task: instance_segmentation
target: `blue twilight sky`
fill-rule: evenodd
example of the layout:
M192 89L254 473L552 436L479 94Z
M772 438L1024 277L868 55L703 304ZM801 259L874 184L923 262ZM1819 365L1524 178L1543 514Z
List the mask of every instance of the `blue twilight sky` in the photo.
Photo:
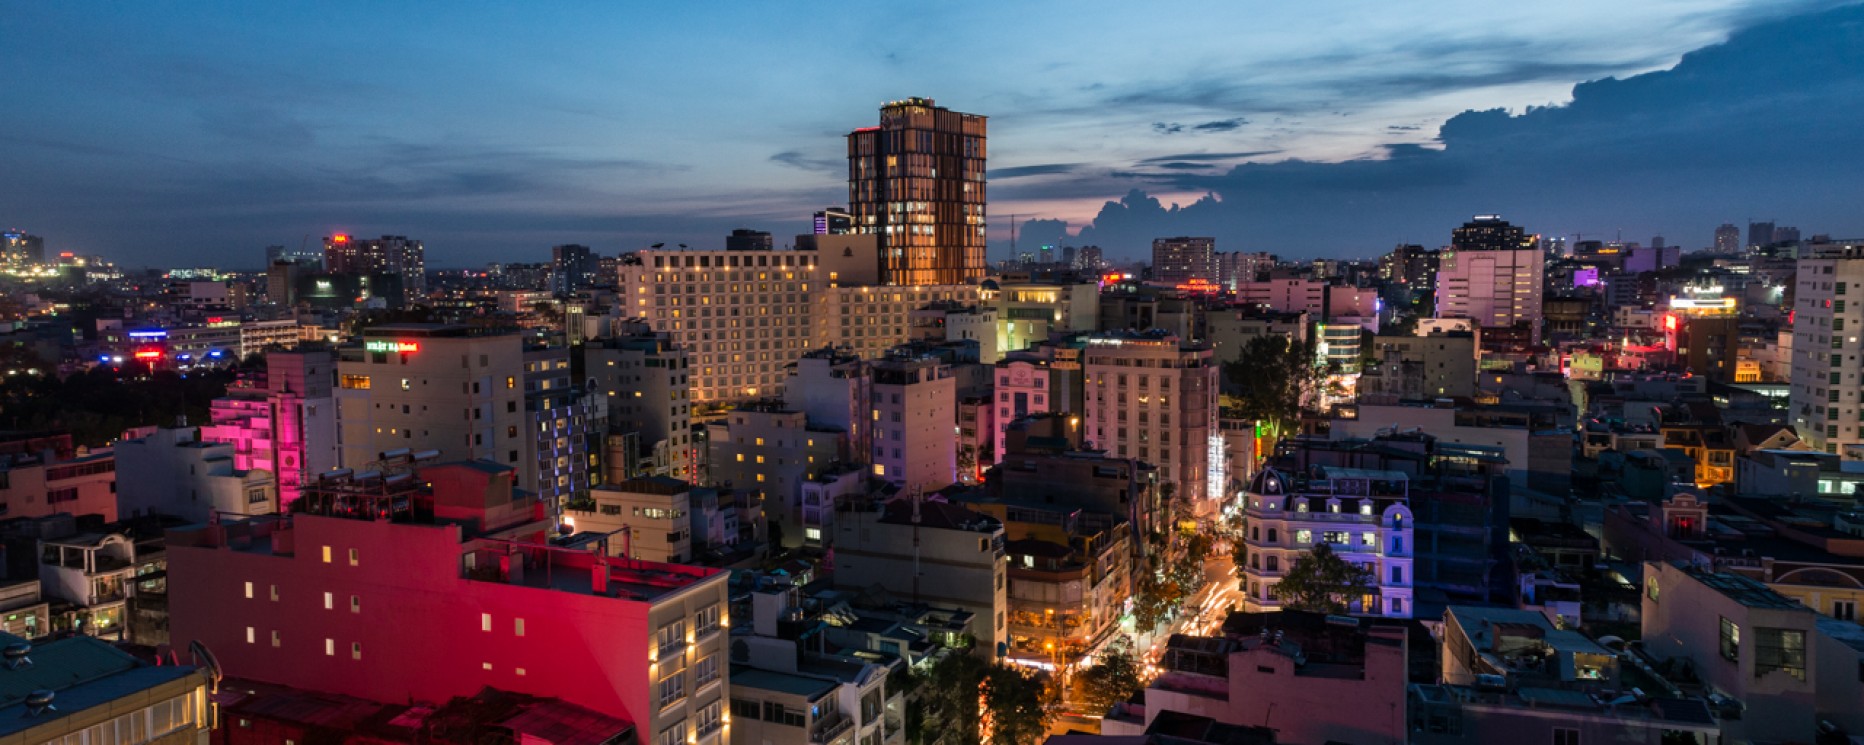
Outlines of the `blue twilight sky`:
M104 254L128 265L260 264L260 248L340 232L413 235L427 241L430 267L546 259L551 244L577 241L609 254L662 241L714 246L735 226L801 233L812 210L845 201L845 132L875 122L880 101L917 94L990 118L993 259L1006 256L1011 214L1024 224L1021 242L1099 243L1114 257L1137 257L1153 235L1215 234L1222 250L1271 250L1287 256L1371 256L1403 241L1439 245L1468 214L1497 211L1536 231L1706 245L1716 224L1770 218L1813 232L1864 235L1863 128L1850 121L1864 106L1864 7L1822 0L1574 0L1558 3L1312 1L1308 2L594 3L58 3L0 0L0 222L46 236L49 249Z

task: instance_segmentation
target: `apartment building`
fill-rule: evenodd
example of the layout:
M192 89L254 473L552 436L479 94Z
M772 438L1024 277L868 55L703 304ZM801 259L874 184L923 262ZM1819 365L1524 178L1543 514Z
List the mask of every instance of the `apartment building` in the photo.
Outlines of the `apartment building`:
M759 251L649 249L622 255L618 288L628 312L646 318L656 331L669 333L676 344L692 351L691 372L693 401L700 403L740 400L780 394L786 366L812 347L812 291L822 289L823 281L817 278L818 252L787 250Z
M645 464L649 473L686 481L694 480L699 445L692 433L691 352L675 343L670 333L653 331L649 325L638 320L624 323L615 337L588 341L582 348L586 373L594 388L588 394L606 397L607 431L618 434L635 433L641 452L636 454L636 461Z
M871 368L873 382L871 392L873 429L872 470L875 477L909 490L934 491L957 482L957 413L956 382L949 367L933 357L895 357L874 362Z
M1847 449L1864 443L1864 383L1859 376L1864 367L1859 358L1864 349L1858 341L1864 323L1864 267L1864 240L1812 246L1808 255L1798 261L1794 280L1789 423L1814 448L1855 458Z
M285 509L300 495L306 475L335 469L339 460L335 400L335 359L326 350L304 351L275 351L267 354L264 374L236 382L224 396L210 403L210 423L200 429L201 441L233 445L233 467L237 470L262 470L272 473L277 482L279 509Z
M1084 439L1088 446L1121 458L1132 458L1156 465L1159 482L1176 485L1178 495L1212 505L1225 494L1224 443L1217 426L1218 367L1208 346L1182 344L1177 336L1159 332L1137 333L1128 332L1090 337L1081 357L1085 376Z
M870 500L844 503L835 517L833 581L837 587L852 590L882 590L896 598L919 604L959 608L974 615L972 630L980 653L993 655L1008 643L1007 567L1003 524L994 518L948 502L899 498L890 501Z
M0 517L41 517L61 512L101 515L105 521L114 521L118 514L115 454L109 450L80 454L68 433L32 435L11 435L0 437Z

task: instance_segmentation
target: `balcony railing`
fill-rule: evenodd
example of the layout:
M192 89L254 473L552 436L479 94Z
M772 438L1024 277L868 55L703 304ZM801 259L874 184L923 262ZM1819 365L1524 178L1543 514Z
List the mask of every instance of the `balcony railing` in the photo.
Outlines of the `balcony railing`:
M835 738L851 729L854 724L853 719L837 712L815 726L812 730L810 736L810 743L831 743Z

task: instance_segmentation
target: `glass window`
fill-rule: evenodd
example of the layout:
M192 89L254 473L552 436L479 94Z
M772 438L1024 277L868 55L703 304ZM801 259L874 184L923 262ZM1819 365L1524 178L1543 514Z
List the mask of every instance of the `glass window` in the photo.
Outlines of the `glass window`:
M1784 671L1797 680L1804 681L1806 677L1806 659L1805 632L1801 630L1762 628L1756 630L1755 641L1755 677L1762 677L1771 672Z
M1732 661L1738 660L1740 637L1740 630L1737 624L1724 617L1720 621L1720 653L1726 659Z

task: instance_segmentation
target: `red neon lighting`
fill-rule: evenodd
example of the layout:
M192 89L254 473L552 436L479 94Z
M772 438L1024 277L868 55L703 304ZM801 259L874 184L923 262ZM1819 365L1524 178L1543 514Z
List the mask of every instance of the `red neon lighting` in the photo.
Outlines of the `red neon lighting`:
M345 244L349 242L350 238L347 234L337 234L332 239L333 243L340 244Z
M162 352L151 350L139 351L134 354L134 358L141 360L156 360L161 358Z
M1666 330L1673 331L1677 329L1678 325L1677 318L1673 315L1666 315L1664 322Z

